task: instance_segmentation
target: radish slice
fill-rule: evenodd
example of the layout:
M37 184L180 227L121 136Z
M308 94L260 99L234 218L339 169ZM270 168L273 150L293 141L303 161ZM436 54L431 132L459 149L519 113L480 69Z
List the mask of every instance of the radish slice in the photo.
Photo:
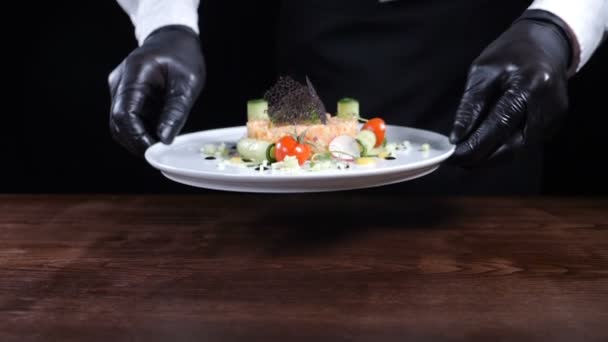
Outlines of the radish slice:
M346 135L340 135L335 138L330 142L329 147L329 151L333 157L345 161L352 161L360 157L361 153L360 151L359 144L356 139L350 136Z

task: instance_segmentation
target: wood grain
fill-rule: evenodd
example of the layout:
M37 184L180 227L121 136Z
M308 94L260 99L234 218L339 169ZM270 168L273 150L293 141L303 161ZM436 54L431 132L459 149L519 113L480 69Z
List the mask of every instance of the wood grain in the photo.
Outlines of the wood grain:
M273 196L211 193L187 196L67 196L45 195L0 196L0 341L315 341L608 341L608 200L583 199L450 198L404 198L388 194L342 194Z

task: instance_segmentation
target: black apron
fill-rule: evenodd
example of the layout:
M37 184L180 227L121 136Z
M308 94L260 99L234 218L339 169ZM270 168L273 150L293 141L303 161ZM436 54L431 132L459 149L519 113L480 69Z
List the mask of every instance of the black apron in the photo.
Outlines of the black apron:
M469 66L485 47L507 29L514 19L524 11L530 2L517 0L397 0L382 2L375 0L283 0L280 11L278 63L279 72L300 79L309 75L330 112L335 112L336 101L344 96L360 99L362 114L366 117L381 116L390 124L403 125L449 134L456 109L463 91ZM533 194L540 192L542 153L538 148L521 154L517 160L491 168L468 170L446 165L429 176L388 188L410 194Z

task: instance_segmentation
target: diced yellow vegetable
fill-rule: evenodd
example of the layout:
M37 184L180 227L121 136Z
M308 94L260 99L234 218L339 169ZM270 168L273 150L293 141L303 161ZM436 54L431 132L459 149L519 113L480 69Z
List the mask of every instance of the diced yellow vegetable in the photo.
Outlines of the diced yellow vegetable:
M357 158L355 162L358 165L366 166L373 165L376 163L376 159L375 158L367 157L363 157L361 158Z

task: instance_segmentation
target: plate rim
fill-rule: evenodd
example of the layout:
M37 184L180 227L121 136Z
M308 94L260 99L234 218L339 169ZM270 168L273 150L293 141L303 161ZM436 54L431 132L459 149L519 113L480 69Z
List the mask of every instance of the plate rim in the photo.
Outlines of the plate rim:
M379 187L399 183L405 180L412 180L424 177L438 170L441 165L432 165L427 167L405 173L406 177L402 176L397 180L369 185L332 186L321 189L313 189L307 188L303 190L301 187L297 189L292 187L282 187L276 188L264 186L270 183L275 183L266 181L257 185L252 185L255 183L247 182L243 187L242 182L236 182L230 179L223 180L226 184L219 185L211 180L185 176L186 175L175 175L161 170L161 174L168 179L181 184L195 187L222 191L256 193L272 193L276 194L291 193L315 193L363 189L373 187ZM202 186L201 181L207 183ZM193 178L191 179L185 179L183 178Z
M234 178L246 180L266 179L289 180L320 178L342 178L349 175L349 171L334 173L296 173L292 174L270 173L248 174L236 174L177 168L158 162L152 155L161 152L155 150L162 149L168 149L173 145L200 135L209 134L213 132L229 130L246 130L246 125L219 128L215 128L187 133L177 136L171 145L167 145L159 141L146 149L144 156L147 162L157 170L180 174L190 177L203 177L207 179L217 179ZM455 152L456 146L448 141L450 146L449 150L437 156L423 160L411 165L398 165L381 168L360 169L357 173L353 174L351 172L350 176L359 176L374 175L386 173L410 171L430 166L435 164L439 164L447 159ZM401 129L406 129L436 136L437 138L448 139L446 136L436 132L412 127L395 125L387 125L385 126Z

